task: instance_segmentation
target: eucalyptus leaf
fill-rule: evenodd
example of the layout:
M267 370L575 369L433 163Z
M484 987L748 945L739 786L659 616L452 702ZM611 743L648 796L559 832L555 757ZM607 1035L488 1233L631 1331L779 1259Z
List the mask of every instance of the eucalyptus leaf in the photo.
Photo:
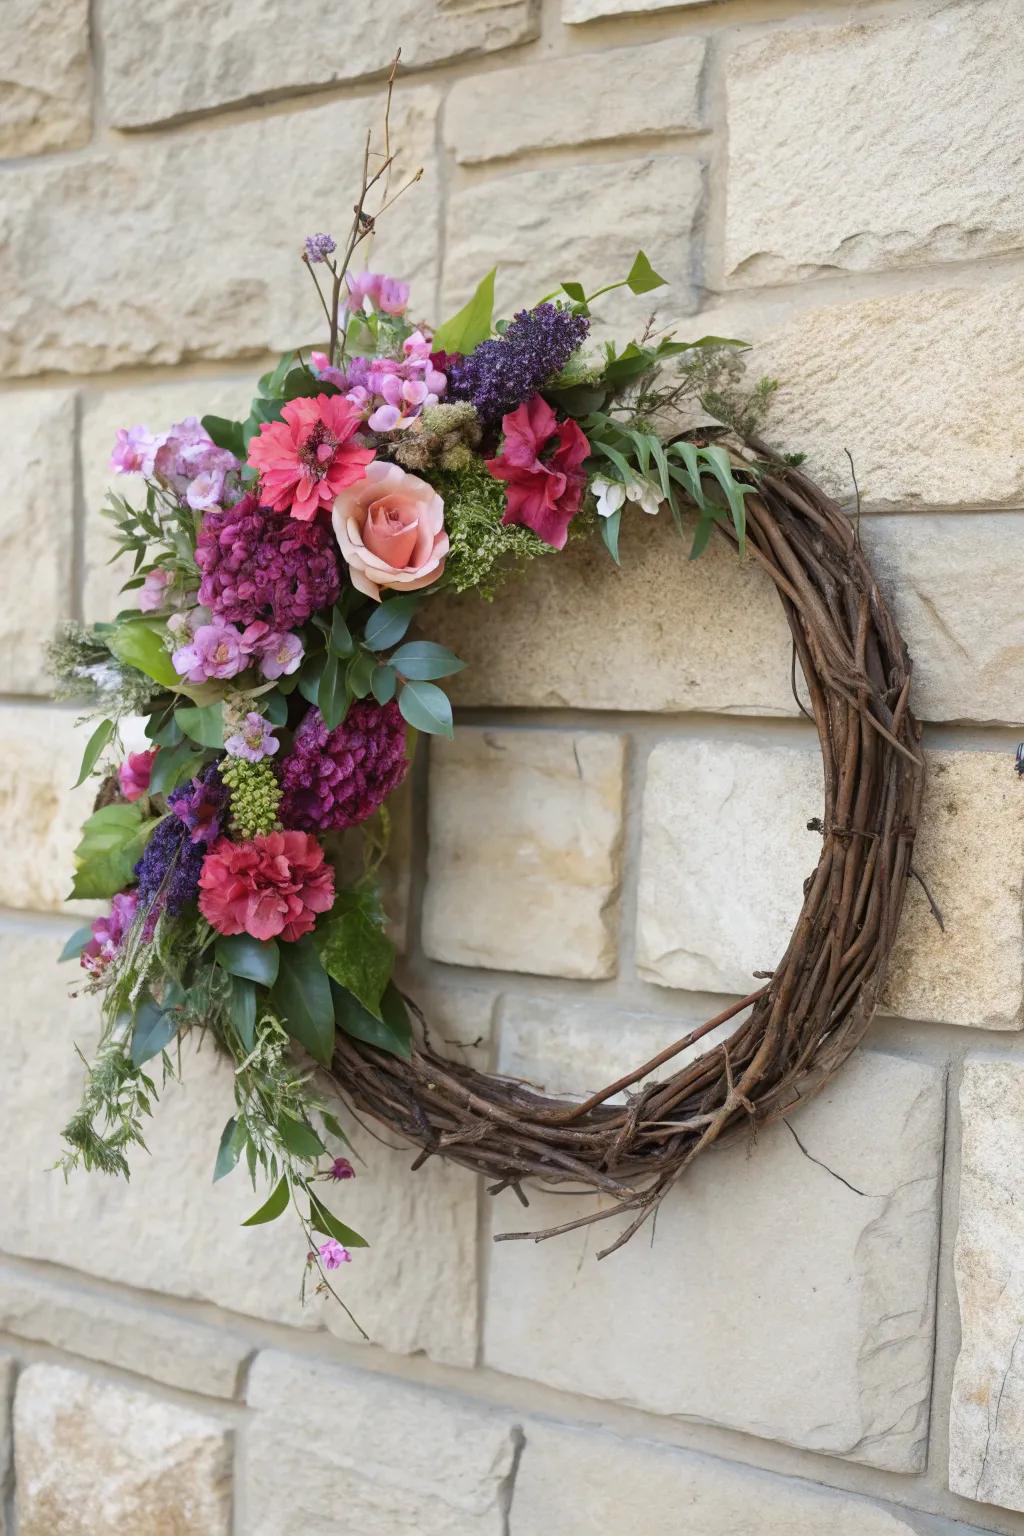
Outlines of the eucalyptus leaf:
M411 680L428 680L446 677L463 670L466 664L445 646L427 640L413 640L402 645L390 656L391 665L404 677Z
M267 1200L256 1212L242 1223L243 1226L251 1226L269 1223L282 1215L289 1205L289 1188L287 1178L283 1175Z
M213 1183L218 1181L229 1174L237 1164L246 1140L245 1128L232 1116L225 1125L220 1141L213 1174Z
M364 642L369 649L377 652L389 649L403 638L420 603L419 595L408 594L383 600L370 616L365 627Z
M391 701L395 694L398 678L393 666L384 664L376 666L371 677L371 690L377 703L382 706Z
M360 699L365 698L371 691L373 676L378 663L372 653L360 647L349 663L345 679L348 692L354 697Z
M417 730L430 734L437 734L452 738L453 734L452 706L446 694L431 682L412 681L405 684L398 697L399 708L404 719Z
M131 1062L137 1067L161 1054L175 1037L179 1028L179 1020L171 1013L165 1012L151 999L147 999L140 1007L135 1017L131 1047Z
M91 924L79 928L69 937L62 949L58 959L58 964L79 957L86 946L92 938L92 929Z
M105 718L91 735L85 748L78 778L72 788L78 788L92 772L101 754L115 733L116 727L114 721Z

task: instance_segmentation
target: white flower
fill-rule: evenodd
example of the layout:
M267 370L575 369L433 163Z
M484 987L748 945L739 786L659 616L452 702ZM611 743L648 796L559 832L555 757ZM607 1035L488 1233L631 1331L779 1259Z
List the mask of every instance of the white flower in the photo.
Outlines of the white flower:
M620 510L626 498L626 489L620 482L608 480L604 477L598 476L591 481L591 490L597 501L597 512L602 518L607 518Z
M660 488L646 480L638 480L630 483L625 489L629 501L637 505L648 515L656 515L659 511L663 498Z

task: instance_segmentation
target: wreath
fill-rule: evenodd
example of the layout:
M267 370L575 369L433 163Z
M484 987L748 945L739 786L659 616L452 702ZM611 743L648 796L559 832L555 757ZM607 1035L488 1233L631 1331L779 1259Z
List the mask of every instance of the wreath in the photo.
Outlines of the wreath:
M637 1231L690 1163L723 1135L786 1115L833 1074L861 1039L878 1000L907 882L924 778L906 649L861 550L856 525L798 469L766 448L755 432L771 383L744 390L741 342L645 333L625 347L590 342L594 300L616 288L644 296L663 283L642 251L624 280L591 293L572 280L508 321L495 320L493 270L461 311L435 330L410 320L408 285L353 264L389 198L390 155L367 150L359 198L343 250L326 233L308 236L300 253L326 316L326 349L288 354L261 379L246 420L190 417L157 434L139 425L118 431L111 467L143 478L144 498L109 497L116 556L131 558L133 603L108 623L66 627L52 653L63 696L85 697L94 719L78 783L95 775L99 790L76 852L73 897L111 905L67 943L101 1001L102 1031L62 1162L124 1175L177 1044L190 1032L210 1033L234 1065L235 1102L214 1158L217 1179L242 1162L271 1188L249 1225L297 1210L317 1287L366 1241L339 1217L330 1187L355 1175L333 1095L421 1147L486 1175L492 1192L533 1179L589 1187L611 1199L554 1232L622 1212L626 1222L606 1253ZM387 800L408 773L416 733L452 735L452 707L440 683L464 664L429 634L430 600L442 591L491 595L511 572L575 539L599 536L616 562L621 520L663 509L692 537L696 557L715 536L767 570L782 600L823 754L822 852L786 953L759 988L583 1102L548 1099L517 1080L482 1073L435 1050L425 1020L396 984L377 878L389 831ZM650 1076L735 1018L733 1032L666 1076ZM679 407L689 398L724 425L679 432ZM362 856L353 861L352 828L363 830Z

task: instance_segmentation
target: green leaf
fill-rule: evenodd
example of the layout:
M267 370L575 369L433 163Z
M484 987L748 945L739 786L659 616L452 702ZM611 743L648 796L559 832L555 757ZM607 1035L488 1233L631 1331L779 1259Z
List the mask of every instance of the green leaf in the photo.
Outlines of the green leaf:
M481 281L469 302L454 316L443 324L434 334L432 345L434 350L467 355L481 342L489 338L492 330L496 268L493 268Z
M269 988L273 987L279 972L280 951L275 940L261 941L243 932L243 934L218 937L215 946L215 956L218 964L231 975L248 979Z
M269 1223L282 1215L289 1205L289 1188L287 1178L282 1176L269 1198L257 1211L243 1222L242 1226L251 1226Z
M264 715L273 726L283 726L287 723L288 713L288 703L286 695L275 689L271 694L262 696L261 701Z
M346 683L349 693L356 698L365 698L371 691L372 680L377 664L373 654L361 647L349 663L346 674Z
M622 509L620 508L601 520L601 530L603 541L616 564L621 564L618 549Z
M133 621L117 625L112 633L105 637L107 646L115 657L124 664L135 668L166 687L177 687L181 681L172 664L169 652L165 649L161 632L144 622Z
M394 965L395 950L376 918L369 900L352 892L343 892L338 897L330 915L316 931L315 940L322 967L328 976L352 993L366 1009L377 1018L381 1018L381 999Z
M394 652L390 659L391 664L404 677L411 680L427 680L446 677L463 670L466 664L444 646L431 641L418 640L405 643Z
M86 946L92 938L92 930L91 925L85 925L74 932L67 940L58 958L58 964L79 957Z
M446 694L433 683L416 681L405 684L398 697L399 707L403 718L416 729L429 734L437 734L452 738L453 734L452 706Z
M314 1228L348 1247L368 1247L367 1241L335 1217L310 1189L310 1223Z
M242 426L239 422L213 415L207 415L202 418L202 425L216 446L226 449L242 460L246 457L242 433Z
M220 1141L213 1176L213 1182L217 1182L231 1172L237 1164L246 1139L246 1129L232 1116L226 1123Z
M389 983L383 995L379 1019L367 1010L346 990L336 984L332 986L337 1026L347 1034L404 1059L410 1059L412 1046L412 1029L405 1003L393 983Z
M162 1053L178 1032L180 1022L173 1014L165 1012L150 998L142 1003L136 1015L131 1046L131 1061L137 1067Z
M230 1019L243 1047L247 1052L252 1050L255 1044L255 1031L257 1015L257 997L255 985L250 979L233 975L231 983L231 993L229 1009Z
M586 304L586 294L583 285L575 281L563 281L561 285L562 289L575 303Z
M223 748L225 731L222 700L202 707L187 706L179 707L175 713L175 717L184 733L194 741L207 748L218 749Z
M78 778L72 788L78 788L91 773L103 751L116 731L115 723L109 719L104 719L90 737L85 749Z
M339 608L335 607L332 614L329 644L332 652L339 657L347 658L352 655L354 648L354 642L348 626Z
M83 825L82 837L75 851L75 872L71 899L101 899L112 897L130 883L134 869L159 818L143 821L141 805L137 802L132 804L113 804L93 813Z
M192 742L183 740L174 748L161 748L153 762L149 790L150 795L165 795L196 774L203 761L203 751L197 751Z
M315 945L310 935L281 947L279 974L270 998L289 1033L319 1062L329 1066L334 1044L334 1015L329 980L320 962Z
M393 667L385 664L376 666L371 677L371 690L376 701L382 706L388 703L394 697L397 685L397 675Z
M350 1145L349 1139L335 1116L325 1110L321 1110L321 1117L328 1132L344 1145Z
M370 616L366 624L364 638L367 648L377 652L389 649L403 638L420 603L420 598L415 593L383 600Z
M638 251L626 280L627 285L636 296L653 290L666 284L666 280L655 272L644 252Z
M332 730L342 723L347 713L349 701L349 694L344 673L335 654L329 654L325 660L317 690L316 703L322 715L328 730Z
M618 450L601 441L595 441L592 445L596 451L609 459L617 470L622 483L627 486L633 483L638 477L636 470L628 462Z
M289 352L282 355L272 372L266 373L259 379L258 387L262 395L272 398L279 398L283 397L285 380L288 374L295 356L294 352Z
M327 662L327 656L318 654L306 658L302 665L298 674L298 689L301 695L311 704L316 705L321 677Z
M545 395L564 413L575 418L584 418L600 408L606 402L607 390L599 386L586 384L579 384L563 389L545 389Z
M745 496L751 492L752 487L741 485L735 478L730 458L725 449L718 446L710 446L702 449L701 456L721 486L727 498L737 538L739 554L743 554L745 550L746 517L745 512Z
M295 1156L307 1161L313 1161L326 1150L320 1138L308 1124L282 1113L278 1121L278 1129L285 1147Z

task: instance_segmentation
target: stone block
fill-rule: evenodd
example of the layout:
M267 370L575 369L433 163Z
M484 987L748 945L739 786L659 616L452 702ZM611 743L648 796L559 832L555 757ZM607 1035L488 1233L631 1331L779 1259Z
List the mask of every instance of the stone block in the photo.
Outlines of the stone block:
M615 973L623 814L625 742L621 737L589 732L504 731L462 728L452 743L432 742L430 784L429 857L422 940L428 956L448 963L583 978L608 976Z
M0 18L0 156L15 157L80 146L88 141L91 129L91 89L89 59L89 0L6 0Z
M30 1365L19 1378L15 1404L16 1468L19 1536L122 1536L126 1532L202 1532L204 1536L229 1536L231 1529L231 1431L223 1421L56 1365Z
M562 23L575 25L606 18L626 16L639 16L696 5L707 4L710 0L562 0Z
M73 852L79 840L81 824L90 813L98 781L90 779L76 790L70 789L77 777L90 726L75 729L75 714L70 708L53 708L5 703L0 708L0 744L7 770L0 782L0 836L8 852L0 870L0 905L39 911L72 910L81 914L84 903L65 903L72 882Z
M484 1362L497 1370L652 1412L709 1422L828 1454L908 1473L925 1465L930 1390L944 1112L943 1073L921 1062L863 1050L792 1122L807 1155L785 1124L764 1129L753 1148L740 1141L704 1155L662 1205L656 1226L598 1265L593 1255L621 1229L618 1219L542 1243L505 1242L493 1248L489 1266ZM572 1201L532 1190L529 1212L500 1195L493 1206L493 1231L542 1229L594 1208L590 1196ZM582 1054L575 1077L586 1082L588 1055ZM542 1058L531 1075L542 1082L548 1074Z

